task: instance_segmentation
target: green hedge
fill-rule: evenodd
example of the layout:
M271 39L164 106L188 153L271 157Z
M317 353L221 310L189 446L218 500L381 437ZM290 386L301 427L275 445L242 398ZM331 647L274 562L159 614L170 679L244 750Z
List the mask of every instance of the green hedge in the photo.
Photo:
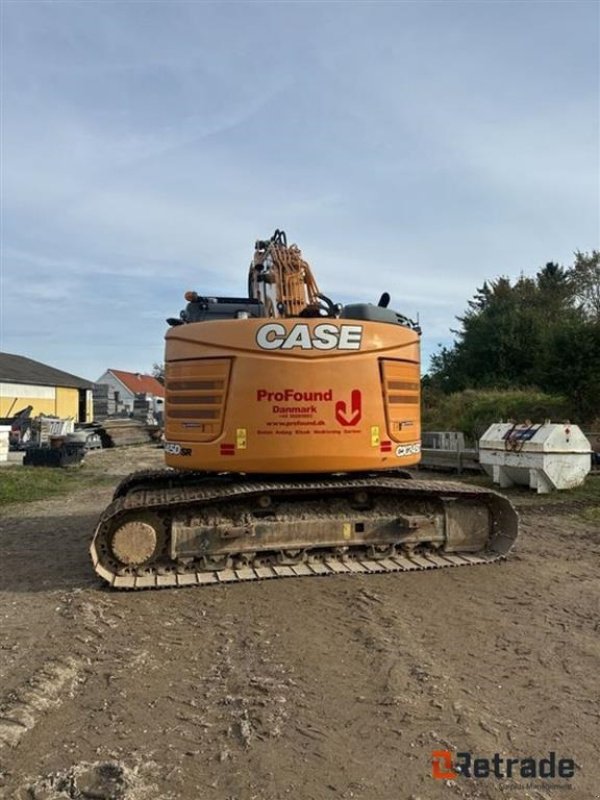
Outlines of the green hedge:
M568 419L576 424L578 420L572 417L572 407L565 397L544 393L538 390L467 390L447 395L432 392L425 387L423 394L423 417L422 421L424 430L451 430L462 431L470 440L477 440L492 422L512 420L519 422L527 420L538 423L548 419L559 422Z

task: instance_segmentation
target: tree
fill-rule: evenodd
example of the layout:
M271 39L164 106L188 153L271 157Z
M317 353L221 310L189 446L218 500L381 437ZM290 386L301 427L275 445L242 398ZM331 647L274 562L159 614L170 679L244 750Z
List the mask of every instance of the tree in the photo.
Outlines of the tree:
M154 377L163 385L165 384L165 367L164 363L155 362L152 367L151 375Z
M431 361L431 386L446 393L472 389L502 389L535 388L545 391L559 392L569 398L578 415L590 418L600 404L600 252L594 251L590 254L576 252L574 264L568 269L550 261L532 277L521 275L513 284L507 276L485 282L468 303L464 315L457 318L461 326L453 332L456 338L453 346L440 348Z
M546 356L544 380L544 389L559 391L571 398L577 417L592 421L599 414L600 406L600 320L590 322L585 320L571 321L555 328Z
M575 251L575 262L570 274L572 290L584 313L594 320L600 321L600 251L593 250L590 255L579 251Z

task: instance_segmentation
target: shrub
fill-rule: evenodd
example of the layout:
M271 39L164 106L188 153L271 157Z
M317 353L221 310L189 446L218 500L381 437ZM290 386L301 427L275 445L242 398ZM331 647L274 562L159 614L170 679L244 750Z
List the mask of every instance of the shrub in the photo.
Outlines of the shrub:
M547 419L560 422L567 419L577 424L578 420L572 416L573 408L567 399L559 395L548 394L535 389L491 390L470 389L446 395L424 389L423 398L423 430L451 430L462 431L469 439L476 441L492 423L511 419L517 422L528 420L539 423Z

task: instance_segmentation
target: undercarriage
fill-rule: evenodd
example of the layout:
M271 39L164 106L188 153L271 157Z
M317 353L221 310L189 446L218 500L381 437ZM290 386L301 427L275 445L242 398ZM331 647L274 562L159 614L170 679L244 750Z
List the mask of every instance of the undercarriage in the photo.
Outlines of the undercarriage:
M396 572L488 563L503 558L511 548L518 530L518 516L509 501L497 492L459 483L411 480L403 473L271 476L165 471L135 473L120 484L111 503L101 517L90 549L96 572L113 587L128 589L156 588L314 575Z

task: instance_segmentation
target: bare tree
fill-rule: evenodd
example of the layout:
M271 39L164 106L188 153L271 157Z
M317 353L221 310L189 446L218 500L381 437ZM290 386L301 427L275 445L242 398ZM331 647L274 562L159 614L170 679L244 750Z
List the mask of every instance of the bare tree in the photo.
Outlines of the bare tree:
M154 362L151 373L153 377L155 377L163 386L165 383L165 367L164 363Z

